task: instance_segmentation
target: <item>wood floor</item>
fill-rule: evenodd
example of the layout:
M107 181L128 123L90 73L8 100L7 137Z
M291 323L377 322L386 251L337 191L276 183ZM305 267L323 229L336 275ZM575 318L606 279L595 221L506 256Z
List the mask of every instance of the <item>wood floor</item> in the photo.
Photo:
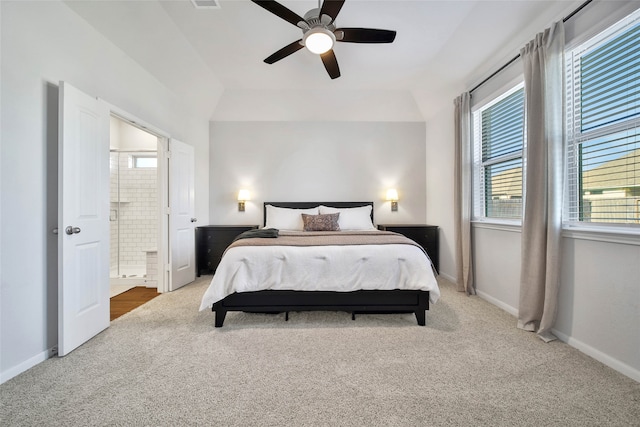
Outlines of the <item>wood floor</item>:
M110 298L110 317L111 321L136 308L144 304L159 295L156 288L149 288L142 286L136 287Z

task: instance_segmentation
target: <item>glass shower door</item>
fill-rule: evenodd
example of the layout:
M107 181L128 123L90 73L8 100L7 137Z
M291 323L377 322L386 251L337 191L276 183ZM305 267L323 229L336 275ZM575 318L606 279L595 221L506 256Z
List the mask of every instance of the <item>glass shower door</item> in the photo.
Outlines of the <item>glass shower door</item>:
M110 152L110 209L109 213L110 229L110 278L120 278L119 263L119 190L119 152Z

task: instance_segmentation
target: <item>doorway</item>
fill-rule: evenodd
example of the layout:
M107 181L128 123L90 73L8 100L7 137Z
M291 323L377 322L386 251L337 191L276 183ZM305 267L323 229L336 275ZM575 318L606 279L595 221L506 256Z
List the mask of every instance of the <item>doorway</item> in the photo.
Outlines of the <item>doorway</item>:
M115 116L110 116L110 197L109 210L110 246L110 298L136 287L158 288L158 240L159 234L158 213L159 209L158 154L159 143L158 137Z
M109 165L107 156L110 142L110 121L112 116L152 135L155 139L157 158L157 238L156 242L157 256L156 267L158 272L157 291L161 293L171 291L193 280L195 276L194 235L194 147L181 148L183 144L164 132L99 98L92 97L62 80L58 87L58 110L57 227L52 231L58 236L55 254L57 259L58 341L58 356L64 356L108 327L110 306L109 288L110 212ZM179 220L190 217L191 221L189 231ZM179 239L169 239L169 234L184 237ZM116 151L126 147L113 146ZM176 160L170 160L175 150ZM180 261L172 264L173 259Z

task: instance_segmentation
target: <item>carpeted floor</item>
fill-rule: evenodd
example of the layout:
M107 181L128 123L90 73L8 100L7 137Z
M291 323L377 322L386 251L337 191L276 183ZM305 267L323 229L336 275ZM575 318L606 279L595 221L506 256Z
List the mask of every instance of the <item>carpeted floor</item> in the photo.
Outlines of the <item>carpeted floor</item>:
M453 285L441 279L442 299L427 313L427 327L417 327L414 315L361 315L353 322L349 314L333 312L291 313L287 323L282 315L229 313L222 329L213 328L214 314L196 310L210 276L206 276L175 292L162 295L111 323L111 327L64 358L52 358L0 386L0 423L9 426L51 424L70 426L108 425L113 426L169 426L186 425L259 426L303 426L307 425L392 426L640 426L640 384L618 373L561 342L544 343L532 334L515 329L515 318L481 299L455 292Z

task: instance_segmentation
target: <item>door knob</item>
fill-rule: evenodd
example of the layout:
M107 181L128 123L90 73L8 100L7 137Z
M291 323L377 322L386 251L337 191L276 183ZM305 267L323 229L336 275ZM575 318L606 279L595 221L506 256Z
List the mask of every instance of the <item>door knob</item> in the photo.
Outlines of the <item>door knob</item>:
M79 227L75 227L69 226L65 228L65 233L68 235L77 234L81 232L81 230Z
M191 218L191 220L190 220L192 223L197 222L197 218Z

